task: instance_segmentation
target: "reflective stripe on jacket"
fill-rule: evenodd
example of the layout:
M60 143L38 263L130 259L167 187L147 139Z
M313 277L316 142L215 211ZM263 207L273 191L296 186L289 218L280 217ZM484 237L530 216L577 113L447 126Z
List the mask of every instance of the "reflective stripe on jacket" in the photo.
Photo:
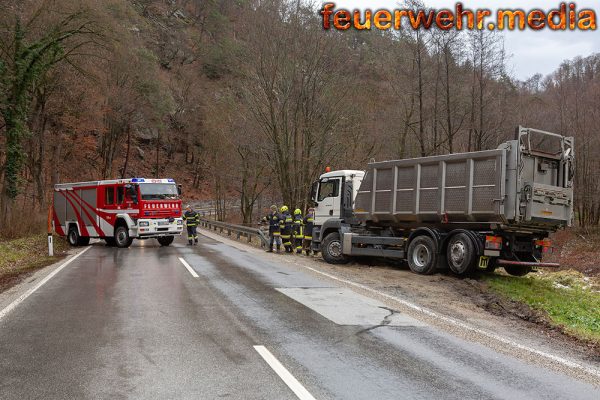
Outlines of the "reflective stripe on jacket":
M186 221L187 226L190 227L197 226L199 223L199 214L196 212L192 210L193 211L186 211L183 216L184 221Z
M280 222L281 218L279 214L275 212L271 212L266 216L263 219L264 222L268 222L269 224L269 233L275 235L279 235L280 231Z

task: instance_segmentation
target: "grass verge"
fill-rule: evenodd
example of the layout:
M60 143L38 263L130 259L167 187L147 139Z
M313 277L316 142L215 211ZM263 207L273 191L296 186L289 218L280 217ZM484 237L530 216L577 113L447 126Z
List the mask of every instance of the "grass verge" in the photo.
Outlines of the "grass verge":
M16 239L0 241L0 292L17 283L20 279L22 275L28 273L56 262L66 255L68 249L68 245L62 238L54 237L54 257L48 257L47 234L36 234Z
M600 289L599 282L574 271L561 271L559 272L542 272L522 277L507 276L498 274L489 275L484 278L491 289L499 294L528 305L532 308L543 312L547 315L552 323L562 328L566 333L585 340L600 344Z

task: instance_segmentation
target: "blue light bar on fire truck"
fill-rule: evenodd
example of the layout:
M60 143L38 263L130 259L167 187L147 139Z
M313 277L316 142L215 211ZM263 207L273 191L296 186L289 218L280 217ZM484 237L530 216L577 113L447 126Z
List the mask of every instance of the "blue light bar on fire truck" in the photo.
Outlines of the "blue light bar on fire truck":
M145 179L143 178L132 178L131 181L132 183L136 183L145 182Z

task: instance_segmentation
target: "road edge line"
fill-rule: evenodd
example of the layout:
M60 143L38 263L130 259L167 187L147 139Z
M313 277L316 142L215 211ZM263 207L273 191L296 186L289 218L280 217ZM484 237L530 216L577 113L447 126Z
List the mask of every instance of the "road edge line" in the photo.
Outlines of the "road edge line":
M182 257L178 257L179 260L190 273L194 278L198 278L199 276L195 271Z
M255 345L254 348L264 360L271 368L295 394L300 400L317 400L308 391L281 363L265 346L259 345Z
M70 258L45 277L35 286L20 296L3 309L0 312L0 321L15 308L32 294L35 292L51 279L63 269L76 259L87 251L92 247L90 245L80 252Z

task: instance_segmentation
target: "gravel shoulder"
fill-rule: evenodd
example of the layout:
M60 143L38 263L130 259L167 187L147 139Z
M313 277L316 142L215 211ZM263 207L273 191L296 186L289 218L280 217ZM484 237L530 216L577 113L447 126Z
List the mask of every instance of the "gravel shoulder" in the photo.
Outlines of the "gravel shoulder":
M333 277L338 285L347 286L360 293L377 299L397 310L461 338L483 344L499 352L513 356L530 363L538 364L600 386L600 352L598 348L564 334L558 328L551 326L542 314L521 303L502 298L487 290L486 284L476 279L462 279L443 273L427 276L414 274L405 266L393 266L383 263L373 262L369 265L356 262L339 266L326 263L321 258L282 254L267 254L260 248L202 229L201 233L241 249L258 254L274 262L286 263L294 267L303 268L317 275ZM408 307L401 302L408 302L426 310L421 312L413 307ZM503 341L495 340L494 336L502 337ZM448 323L447 318L459 323ZM534 349L538 354L533 353L528 349ZM427 311L432 311L434 315L430 315ZM437 319L435 314L443 316ZM507 346L507 340L513 344ZM458 325L464 324L467 328Z

